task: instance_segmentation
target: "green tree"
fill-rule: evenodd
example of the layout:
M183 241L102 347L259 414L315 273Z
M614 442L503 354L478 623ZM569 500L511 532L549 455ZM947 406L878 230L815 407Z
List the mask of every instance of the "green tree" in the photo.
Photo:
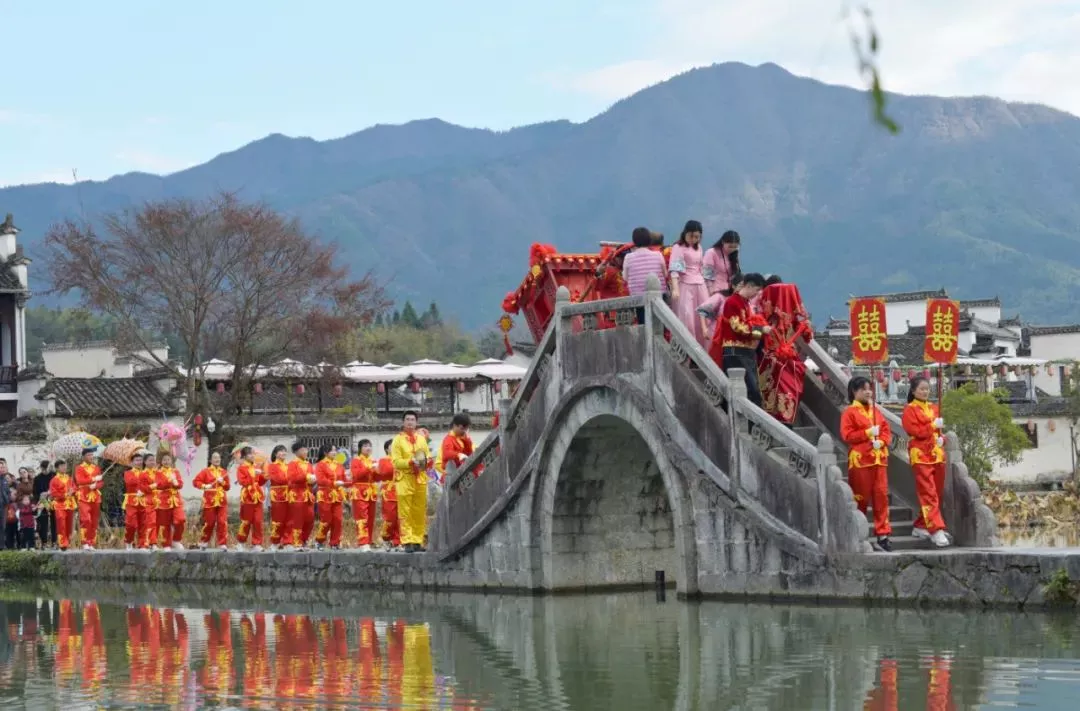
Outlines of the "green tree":
M443 325L443 321L436 303L433 301L426 312L421 318L421 325L425 328Z
M479 338L477 342L477 346L480 353L484 358L491 358L502 359L507 355L502 333L495 330L486 330Z
M374 325L381 328L384 324L385 318L384 320L384 315L380 313L375 317Z
M1013 422L1011 409L1002 401L1007 394L1003 391L988 393L978 392L974 384L968 384L960 388L946 392L942 408L942 416L948 428L957 434L963 459L972 477L984 488L988 482L988 476L996 465L1013 464L1019 461L1023 450L1029 447L1029 440L1021 428Z
M406 301L401 312L401 321L402 325L413 328L419 328L421 325L420 317L413 306L410 301Z
M392 326L397 326L401 321L401 314L399 310L395 310L392 315L390 322Z

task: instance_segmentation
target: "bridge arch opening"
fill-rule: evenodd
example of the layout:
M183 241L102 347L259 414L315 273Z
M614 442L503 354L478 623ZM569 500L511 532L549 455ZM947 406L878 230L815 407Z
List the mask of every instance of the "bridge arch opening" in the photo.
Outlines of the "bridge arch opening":
M549 548L546 564L546 588L558 590L610 587L648 587L656 584L658 570L662 572L665 585L683 587L686 581L679 581L681 567L676 532L676 519L662 472L648 444L638 430L623 418L611 415L597 415L583 424L574 435L560 461L551 463L559 469L549 475L556 476L551 508Z

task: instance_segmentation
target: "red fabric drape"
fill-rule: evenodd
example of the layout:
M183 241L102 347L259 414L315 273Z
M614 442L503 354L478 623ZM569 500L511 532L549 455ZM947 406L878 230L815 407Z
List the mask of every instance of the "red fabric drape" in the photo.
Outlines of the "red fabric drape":
M793 284L773 284L761 291L760 308L772 331L763 338L763 347L759 362L759 384L762 394L765 410L783 423L791 423L795 420L803 392L805 367L795 343L799 337L812 338L813 330L797 287Z

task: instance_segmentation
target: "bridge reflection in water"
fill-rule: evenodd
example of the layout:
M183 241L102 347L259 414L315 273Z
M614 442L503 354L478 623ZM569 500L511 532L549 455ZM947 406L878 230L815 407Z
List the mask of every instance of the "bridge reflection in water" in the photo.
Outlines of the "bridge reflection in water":
M150 588L103 590L94 601L64 590L7 592L0 610L0 706L36 708L78 707L405 708L442 709L960 709L1008 706L1069 709L1080 688L1080 626L1076 619L1024 614L771 606L717 603L660 603L654 595L622 594L536 598L453 595L371 595L258 602L256 598Z

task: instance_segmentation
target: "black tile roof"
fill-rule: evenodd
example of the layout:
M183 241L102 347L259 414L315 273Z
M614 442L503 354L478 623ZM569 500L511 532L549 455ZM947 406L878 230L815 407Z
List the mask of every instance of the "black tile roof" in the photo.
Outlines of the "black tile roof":
M1010 403L1010 407L1015 418L1032 417L1058 417L1070 415L1070 411L1068 399L1061 397L1040 398L1037 402L1026 402Z
M896 360L898 365L919 364L924 364L924 355L925 335L890 335L888 339L890 360ZM822 333L815 336L821 346L830 352L835 348L836 352L833 356L835 360L842 364L848 363L852 358L851 338L847 335L837 336L831 336L826 333Z
M882 299L887 303L898 303L924 301L928 299L937 298L948 298L947 291L943 288L936 291L929 290L868 295L859 296L858 298L878 298Z
M999 297L996 296L991 298L983 299L959 300L960 305L962 309L978 307L1001 307L1001 302Z
M58 415L76 417L111 417L144 416L167 414L177 414L176 407L146 378L50 378L35 397L40 400L54 398Z
M1073 324L1069 325L1050 325L1038 326L1032 325L1027 328L1029 336L1037 336L1054 335L1080 333L1080 324Z
M386 394L378 394L376 384L356 383L342 383L341 397L334 396L333 384L306 384L303 395L296 393L296 384L286 387L283 383L261 382L262 393L250 392L250 402L243 403L245 412L263 413L310 412L341 410L357 412L386 409ZM407 394L399 392L396 388L389 388L389 405L391 410L397 411L415 409L422 411L449 412L451 408L451 389L454 385L447 383L425 386L423 403L419 405ZM227 392L218 394L215 389L211 389L211 397L218 408L231 404L231 395Z

